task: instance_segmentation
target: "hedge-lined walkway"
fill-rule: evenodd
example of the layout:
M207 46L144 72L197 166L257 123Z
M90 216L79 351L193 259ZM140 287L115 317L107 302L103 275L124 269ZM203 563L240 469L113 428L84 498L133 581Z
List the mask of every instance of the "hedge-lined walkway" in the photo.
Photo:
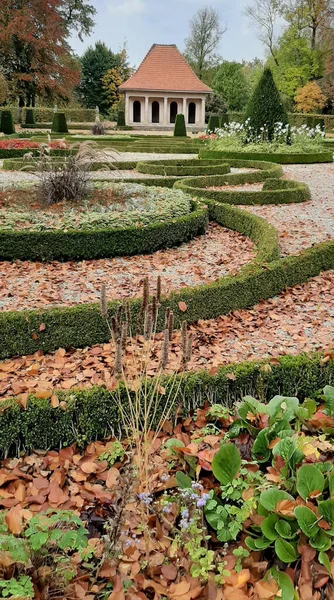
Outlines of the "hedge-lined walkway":
M334 271L330 271L312 279L307 283L287 290L278 296L260 303L252 309L236 311L232 314L207 321L202 321L190 327L195 336L193 357L189 365L190 370L207 369L213 375L219 365L254 359L270 357L274 361L280 356L286 354L297 354L304 351L323 350L334 346L333 322L334 318ZM2 398L11 397L22 393L35 392L42 397L49 397L53 388L67 389L90 386L94 384L113 386L112 370L114 359L113 347L110 343L80 350L67 351L60 349L54 353L43 354L41 350L32 356L9 359L0 363L0 394ZM180 353L180 332L175 332L171 343L170 366L174 368L179 363ZM153 362L157 363L159 359L162 334L157 334L157 355Z
M102 284L108 287L110 299L134 297L141 292L141 283L145 275L149 275L152 281L161 274L164 293L168 294L172 291L214 281L223 276L234 274L255 258L254 244L249 238L212 222L209 226L206 234L176 248L158 251L151 255L142 255L76 262L64 262L38 263L25 261L9 262L0 262L0 280L6 281L6 286L0 286L0 310L15 310L32 309L41 307L70 306L77 304L97 301Z
M334 164L325 164L311 165L284 165L284 178L295 180L306 183L311 190L312 200L306 203L286 205L254 206L241 206L252 213L263 217L273 225L278 231L282 256L298 253L303 250L316 244L334 238Z

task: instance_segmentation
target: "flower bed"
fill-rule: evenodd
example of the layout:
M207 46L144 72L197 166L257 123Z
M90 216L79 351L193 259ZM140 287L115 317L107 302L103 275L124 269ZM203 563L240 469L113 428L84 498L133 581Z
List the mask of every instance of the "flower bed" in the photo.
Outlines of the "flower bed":
M207 220L207 209L196 205L183 193L157 188L149 188L133 184L101 184L94 186L95 202L89 200L78 205L74 204L53 205L47 209L36 208L32 199L33 207L29 206L29 199L33 188L16 192L19 196L28 196L28 208L14 205L14 192L3 193L7 206L0 211L0 259L60 260L97 258L153 252L158 249L177 245L205 231Z

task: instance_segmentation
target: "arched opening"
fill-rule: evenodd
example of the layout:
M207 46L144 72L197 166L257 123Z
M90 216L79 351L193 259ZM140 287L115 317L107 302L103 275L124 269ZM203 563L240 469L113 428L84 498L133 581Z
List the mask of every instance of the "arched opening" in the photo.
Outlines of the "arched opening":
M195 124L196 120L196 105L194 102L190 102L188 108L188 123L191 124Z
M178 110L178 106L177 102L173 101L170 105L170 123L175 123L176 117Z
M159 123L160 104L159 103L158 101L153 101L152 104L152 123Z
M141 102L137 100L133 102L133 122L141 123Z

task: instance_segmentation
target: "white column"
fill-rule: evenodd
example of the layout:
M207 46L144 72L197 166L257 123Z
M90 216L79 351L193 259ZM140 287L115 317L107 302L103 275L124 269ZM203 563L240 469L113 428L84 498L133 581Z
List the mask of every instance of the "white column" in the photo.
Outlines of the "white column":
M125 96L125 121L128 126L132 121L130 111L130 105L128 93L126 91Z
M204 127L205 127L205 105L206 99L205 96L202 100L202 114L201 121L200 125Z
M147 124L149 123L149 100L148 96L145 96L145 100L144 115L144 123Z
M164 97L164 101L163 118L163 124L168 125L169 121L168 116L168 98L166 97Z
M185 98L183 98L183 107L182 111L184 115L185 121L186 125L188 121L187 114L187 99Z

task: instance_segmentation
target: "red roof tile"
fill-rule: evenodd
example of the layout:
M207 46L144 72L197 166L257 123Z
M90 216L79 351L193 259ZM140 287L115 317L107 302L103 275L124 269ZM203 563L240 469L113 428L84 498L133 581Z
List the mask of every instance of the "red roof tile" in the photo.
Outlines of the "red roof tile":
M145 91L193 92L196 93L208 93L213 91L197 77L175 45L167 45L153 44L137 70L128 80L119 87L120 91L132 90Z

